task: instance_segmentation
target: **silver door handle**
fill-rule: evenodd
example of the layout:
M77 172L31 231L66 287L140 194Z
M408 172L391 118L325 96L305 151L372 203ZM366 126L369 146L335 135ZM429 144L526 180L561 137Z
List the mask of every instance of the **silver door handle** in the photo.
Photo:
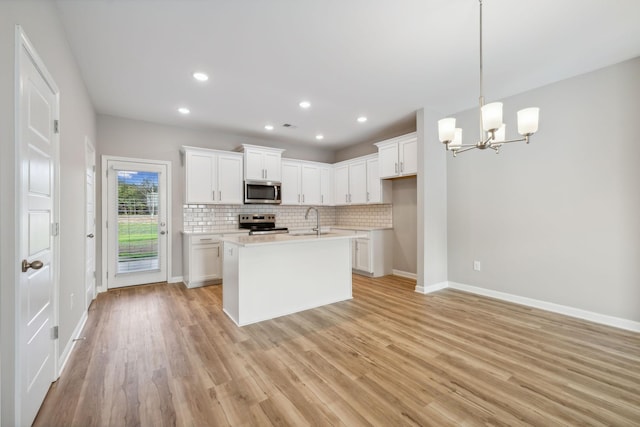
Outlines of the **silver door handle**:
M85 237L91 238L94 238L95 237L93 233L89 234Z
M31 268L37 270L43 267L43 262L36 260L30 263L25 259L21 262L22 272L27 272L29 268Z

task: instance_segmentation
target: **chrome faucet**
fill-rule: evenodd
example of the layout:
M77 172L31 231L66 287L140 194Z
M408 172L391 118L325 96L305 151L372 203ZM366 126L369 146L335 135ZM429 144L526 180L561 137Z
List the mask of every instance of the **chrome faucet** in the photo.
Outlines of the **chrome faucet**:
M308 219L309 213L312 209L315 210L316 214L317 223L317 227L314 229L312 230L316 231L318 237L319 237L321 233L320 224L320 217L318 209L315 207L309 207L306 212L305 215L305 220Z

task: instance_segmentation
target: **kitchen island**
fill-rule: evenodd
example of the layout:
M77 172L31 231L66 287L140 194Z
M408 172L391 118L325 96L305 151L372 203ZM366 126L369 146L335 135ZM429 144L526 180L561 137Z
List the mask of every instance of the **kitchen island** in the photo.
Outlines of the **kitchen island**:
M351 255L351 239L357 235L346 232L332 232L320 235L301 235L279 234L255 236L226 236L221 239L224 245L223 270L223 310L237 325L241 326L345 300L352 298Z

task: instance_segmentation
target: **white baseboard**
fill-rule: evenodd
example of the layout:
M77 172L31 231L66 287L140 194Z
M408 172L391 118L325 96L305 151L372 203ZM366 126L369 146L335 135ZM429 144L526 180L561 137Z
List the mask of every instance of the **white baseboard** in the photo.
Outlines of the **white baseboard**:
M515 303L573 317L578 318L605 325L636 332L640 332L640 322L597 313L572 307L534 299L492 290L463 284L454 282L448 282L448 287L459 290L475 294Z
M416 273L412 273L394 269L393 268L392 273L393 275L406 278L417 280L417 275Z
M444 281L446 282L441 282L436 284L427 286L421 285L416 285L415 290L415 291L419 293L426 294L438 291L444 289L448 287L448 282Z
M176 277L172 277L168 279L168 283L182 283L183 281L183 276L178 276Z
M88 311L84 311L83 315L73 332L63 351L60 356L58 366L58 376L60 376L69 359L76 342L74 339L78 337L81 333L85 325L88 318Z

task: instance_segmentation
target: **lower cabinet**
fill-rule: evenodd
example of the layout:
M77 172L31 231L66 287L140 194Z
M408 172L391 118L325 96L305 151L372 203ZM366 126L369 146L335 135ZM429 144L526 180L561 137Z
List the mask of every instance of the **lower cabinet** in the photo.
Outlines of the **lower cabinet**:
M372 230L358 230L346 227L331 227L332 229L349 231L359 236L352 240L352 269L354 273L374 277L379 277L392 274L393 265L392 240L392 230L388 229Z
M222 244L220 240L221 234L183 234L183 281L188 288L198 287L213 284L221 283L222 279Z

